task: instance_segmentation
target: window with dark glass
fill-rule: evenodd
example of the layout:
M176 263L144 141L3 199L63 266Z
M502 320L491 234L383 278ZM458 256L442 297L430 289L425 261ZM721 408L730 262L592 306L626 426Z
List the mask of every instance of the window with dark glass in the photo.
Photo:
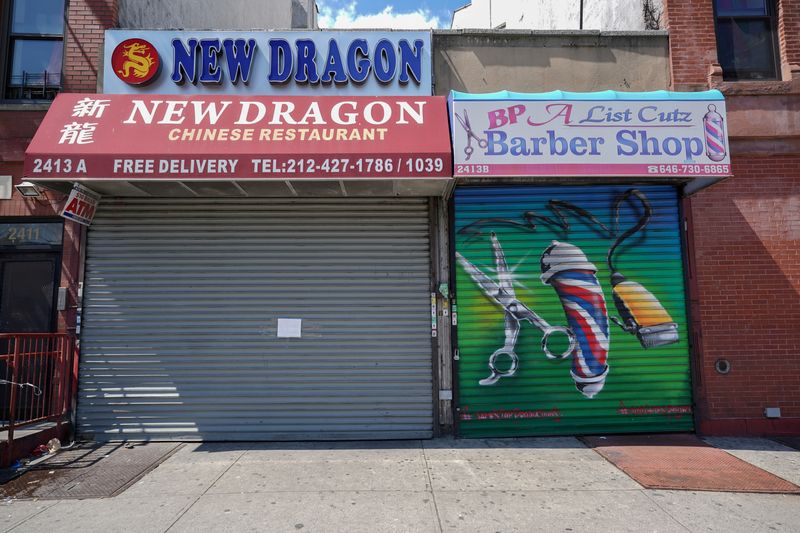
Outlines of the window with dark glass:
M776 26L776 5L774 0L715 0L716 29L718 56L725 80L767 80L779 78Z
M5 2L3 46L4 67L3 72L3 98L12 100L23 99L52 99L60 88L63 52L64 18L65 0L13 0Z
M59 284L64 222L56 219L16 218L0 217L0 333L19 332L40 332L55 331L57 292Z

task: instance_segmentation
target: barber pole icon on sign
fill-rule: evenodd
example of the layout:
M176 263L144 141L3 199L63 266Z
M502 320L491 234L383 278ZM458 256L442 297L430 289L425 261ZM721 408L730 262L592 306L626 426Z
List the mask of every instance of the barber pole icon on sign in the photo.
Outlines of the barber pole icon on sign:
M715 104L709 104L708 110L703 119L707 157L713 161L718 162L723 160L726 156L724 121L721 115L717 113Z

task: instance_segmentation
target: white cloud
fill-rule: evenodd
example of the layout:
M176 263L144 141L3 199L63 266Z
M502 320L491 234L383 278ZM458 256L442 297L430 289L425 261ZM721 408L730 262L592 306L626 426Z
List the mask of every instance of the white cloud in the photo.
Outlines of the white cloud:
M393 5L388 5L381 11L377 13L358 13L357 8L357 2L353 1L342 7L335 8L322 1L317 2L319 10L318 23L320 28L327 29L368 29L372 28L381 29L425 29L441 27L442 23L439 17L432 15L428 10L422 9L403 13L395 12Z

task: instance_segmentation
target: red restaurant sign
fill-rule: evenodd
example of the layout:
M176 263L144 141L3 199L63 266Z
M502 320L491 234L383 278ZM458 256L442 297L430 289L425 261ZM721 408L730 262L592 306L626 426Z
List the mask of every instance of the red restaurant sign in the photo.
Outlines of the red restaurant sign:
M439 178L452 177L452 167L446 102L444 97L314 97L164 96L60 94L54 101L26 152L24 176L41 181L109 179L113 180L258 179Z

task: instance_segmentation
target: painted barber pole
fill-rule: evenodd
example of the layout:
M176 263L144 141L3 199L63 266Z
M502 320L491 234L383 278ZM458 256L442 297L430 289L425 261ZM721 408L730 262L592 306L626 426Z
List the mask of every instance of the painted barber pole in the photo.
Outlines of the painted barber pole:
M724 118L717 112L716 104L708 104L708 110L703 119L705 135L706 154L710 160L717 162L724 160L727 154L725 143Z
M551 285L556 291L560 299L571 330L577 340L577 345L572 354L572 364L571 375L578 391L588 398L592 398L603 389L609 369L607 362L609 347L609 332L608 315L602 289L596 276L597 268L578 247L570 244L553 241L551 245L544 251L541 258L542 282Z

